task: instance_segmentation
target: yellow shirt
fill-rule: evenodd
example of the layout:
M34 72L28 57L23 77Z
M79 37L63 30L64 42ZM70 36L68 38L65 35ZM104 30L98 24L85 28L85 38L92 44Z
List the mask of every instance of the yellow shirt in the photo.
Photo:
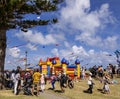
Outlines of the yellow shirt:
M40 79L41 74L39 72L35 72L33 75L33 83L37 83L41 80Z

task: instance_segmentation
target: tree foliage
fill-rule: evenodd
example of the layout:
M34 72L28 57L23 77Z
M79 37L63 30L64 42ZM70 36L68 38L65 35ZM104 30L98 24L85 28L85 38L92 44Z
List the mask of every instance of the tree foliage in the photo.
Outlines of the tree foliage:
M28 13L34 14L41 15L41 13L45 12L49 12L58 10L58 9L57 5L61 3L62 2L64 1L62 0L0 0L0 27L15 28L16 28L16 26L28 28L36 25L47 25L49 23L55 23L57 22L57 18L54 18L50 20L21 20L23 19L25 14L30 14Z

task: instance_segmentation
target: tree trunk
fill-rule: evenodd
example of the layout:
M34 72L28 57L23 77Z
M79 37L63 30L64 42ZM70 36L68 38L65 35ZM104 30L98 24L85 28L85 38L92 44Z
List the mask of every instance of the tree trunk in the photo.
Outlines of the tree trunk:
M6 29L0 29L0 90L3 88L4 84L4 65L5 61L6 47Z

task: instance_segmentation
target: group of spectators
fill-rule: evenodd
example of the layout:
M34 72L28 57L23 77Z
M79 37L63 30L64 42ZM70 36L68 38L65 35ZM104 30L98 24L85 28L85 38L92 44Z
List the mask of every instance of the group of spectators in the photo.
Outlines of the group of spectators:
M110 64L105 68L104 69L102 65L100 66L96 66L96 65L91 68L90 67L90 71L93 75L93 77L99 76L97 77L103 77L104 76L104 72L105 73L109 74L110 78L114 79L113 78L113 75L116 74L118 76L120 73L120 67L117 67L111 64Z
M21 90L23 90L24 94L29 95L36 95L38 96L40 91L43 92L44 92L46 83L47 83L47 79L49 79L49 82L51 85L53 91L55 88L55 83L57 80L60 84L61 92L62 92L66 91L63 89L67 87L67 84L69 88L73 88L74 86L72 78L67 75L65 75L63 71L59 72L59 74L58 75L52 74L51 77L48 77L44 74L40 73L39 69L35 69L34 71L22 71L20 67L18 66L16 70L12 70L10 73L10 71L6 71L4 72L5 86L8 89L13 89L13 93L16 95L18 95Z
M78 80L76 71L75 70L74 79L67 75L62 71L60 71L57 75L53 74L49 77L47 77L47 75L40 73L39 69L35 69L34 71L25 71L23 72L19 66L18 66L16 70L12 70L11 72L7 71L4 72L5 86L6 88L13 89L14 94L17 95L19 94L20 90L23 90L24 94L29 95L35 95L35 93L38 97L40 91L43 92L44 92L46 83L47 83L47 79L49 79L49 85L50 83L53 91L55 88L55 83L58 81L61 89L62 94L63 93L65 92L65 88L69 87L70 89L74 88L74 82L77 82ZM108 86L109 82L110 84L109 79L113 79L114 76L112 75L119 73L119 68L115 69L117 68L111 64L109 64L105 70L103 67L104 66L94 66L90 69L90 73L87 78L88 78L88 82L89 88L88 87L87 92L92 93L92 91L94 83L92 79L92 77L95 77L99 79L101 83L102 81L103 83L103 91L106 92L110 92L109 85ZM86 80L86 70L83 66L81 69L81 74L80 78L84 80L85 78Z
M52 74L51 78L50 76L50 80L49 84L50 82L52 86L52 90L56 89L55 88L55 83L56 81L59 82L62 94L63 93L65 92L65 88L69 87L71 90L74 86L74 83L72 78L68 75L67 75L62 71L57 74L59 75Z
M8 89L13 89L14 94L18 94L18 89L21 89L18 87L21 87L17 85L21 85L21 77L20 73L21 69L19 65L16 70L9 71L5 71L4 74L4 80L5 88Z
M103 88L101 90L102 93L108 93L106 94L110 93L109 83L110 84L116 84L119 82L116 80L114 80L115 75L117 77L119 77L120 75L120 67L115 66L111 64L110 64L105 68L102 67L104 66L99 66L97 67L96 65L91 68L90 68L89 72L90 70L91 74L89 74L88 81L89 88L84 92L92 93L93 86L94 84L92 78L93 77L99 80L101 84L102 82L103 84Z

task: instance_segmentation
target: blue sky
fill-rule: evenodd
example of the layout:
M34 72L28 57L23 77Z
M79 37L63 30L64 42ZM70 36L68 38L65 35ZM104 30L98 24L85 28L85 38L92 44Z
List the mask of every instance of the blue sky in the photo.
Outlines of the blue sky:
M53 25L43 26L37 26L30 29L28 29L28 32L24 32L19 29L12 30L8 30L7 33L7 43L5 68L7 69L11 69L16 68L18 64L19 65L23 68L24 68L25 61L20 61L20 59L25 57L25 51L28 51L28 63L32 64L31 65L31 66L35 66L39 61L41 57L44 61L48 57L52 57L57 56L61 58L59 59L65 58L70 61L70 64L74 63L77 57L78 58L84 61L81 61L81 66L88 64L86 67L90 67L94 65L103 65L105 68L109 63L116 64L117 64L116 59L116 57L114 53L116 50L120 50L120 15L119 10L120 8L119 3L120 5L120 0L65 0L65 4L61 6L59 6L60 10L58 12L48 13L43 13L41 16L37 15L31 15L33 14L26 15L24 19L35 19L37 20L46 18L48 19L55 16L59 18L59 23Z

